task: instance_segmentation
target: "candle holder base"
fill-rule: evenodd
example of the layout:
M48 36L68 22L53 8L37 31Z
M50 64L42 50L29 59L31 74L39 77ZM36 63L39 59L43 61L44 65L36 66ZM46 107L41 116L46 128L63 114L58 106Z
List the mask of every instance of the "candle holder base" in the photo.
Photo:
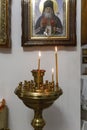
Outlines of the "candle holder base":
M34 130L42 130L43 126L44 128L45 122L42 115L43 110L49 107L53 104L55 100L59 98L62 94L63 93L61 88L60 88L53 83L55 82L48 82L48 81L47 79L45 83L43 83L43 76L45 71L43 70L33 70L32 73L34 77L34 81L30 80L32 81L25 81L23 85L21 81L18 86L15 90L15 94L20 98L27 107L33 109L34 111L34 118L31 123L31 124L34 128ZM39 72L39 76L38 78L38 74Z
M52 92L48 93L50 92L41 93L35 92L21 92L16 89L15 92L15 93L23 102L27 107L33 109L34 111L34 118L31 123L34 128L34 130L42 130L43 126L44 128L45 122L42 115L43 109L50 107L54 102L54 101L60 97L61 94L62 96L62 91L60 88L58 91Z

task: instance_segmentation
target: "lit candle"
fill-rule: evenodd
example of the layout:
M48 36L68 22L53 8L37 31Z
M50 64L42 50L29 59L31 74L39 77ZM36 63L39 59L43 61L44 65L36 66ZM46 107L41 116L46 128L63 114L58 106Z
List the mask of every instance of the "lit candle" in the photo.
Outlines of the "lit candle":
M38 63L38 70L40 70L40 62L41 52L39 50L39 54Z
M54 80L54 69L52 67L52 83Z
M55 47L55 57L56 69L56 85L58 85L58 65L57 52L57 47Z

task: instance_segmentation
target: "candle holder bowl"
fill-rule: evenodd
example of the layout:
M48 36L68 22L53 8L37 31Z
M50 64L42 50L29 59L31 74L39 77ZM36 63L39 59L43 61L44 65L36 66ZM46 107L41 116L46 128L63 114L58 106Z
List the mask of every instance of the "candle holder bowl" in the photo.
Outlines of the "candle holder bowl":
M31 123L32 127L33 125L34 130L42 130L42 129L46 123L45 124L45 120L44 120L42 115L43 109L50 107L54 102L57 99L61 96L63 92L61 88L59 88L58 84L56 85L55 86L54 82L48 82L47 79L45 83L43 83L43 78L45 71L46 70L33 70L31 71L33 76L34 76L34 82L33 80L29 81L24 81L24 85L21 81L18 86L15 90L15 94L20 98L27 107L33 109L34 111L34 117Z

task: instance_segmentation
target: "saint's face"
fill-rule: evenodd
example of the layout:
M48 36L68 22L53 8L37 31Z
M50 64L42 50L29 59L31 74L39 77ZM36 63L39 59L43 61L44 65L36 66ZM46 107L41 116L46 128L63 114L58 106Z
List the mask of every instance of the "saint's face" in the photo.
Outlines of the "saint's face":
M48 18L52 18L53 12L52 8L50 7L46 7L44 10L44 17Z
M51 7L46 7L44 11L44 13L52 13L53 11Z

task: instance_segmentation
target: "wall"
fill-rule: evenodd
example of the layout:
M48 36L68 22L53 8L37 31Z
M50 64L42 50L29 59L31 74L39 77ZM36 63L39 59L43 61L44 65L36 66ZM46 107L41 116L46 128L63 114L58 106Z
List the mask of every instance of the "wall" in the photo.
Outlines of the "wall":
M23 129L29 130L29 129L33 130L33 129L30 123L33 117L33 111L24 106L24 105L20 99L14 94L14 91L20 81L29 80L32 78L31 72L30 71L37 68L38 50L42 50L41 63L41 68L43 68L47 71L45 77L45 79L51 80L51 68L55 66L54 53L54 47L49 47L37 48L31 49L33 48L28 48L26 52L21 46L21 0L13 0L12 3L11 29L12 47L11 51L10 51L6 49L0 49L0 96L2 96L6 99L7 105L9 109L9 128L12 130L25 130ZM78 0L77 3L77 46L72 48L73 47L66 48L59 50L58 55L58 65L59 73L58 71L59 79L59 84L60 86L63 90L63 94L53 105L53 106L48 109L44 110L43 114L45 119L47 123L45 127L44 126L44 130L80 130L80 0Z

